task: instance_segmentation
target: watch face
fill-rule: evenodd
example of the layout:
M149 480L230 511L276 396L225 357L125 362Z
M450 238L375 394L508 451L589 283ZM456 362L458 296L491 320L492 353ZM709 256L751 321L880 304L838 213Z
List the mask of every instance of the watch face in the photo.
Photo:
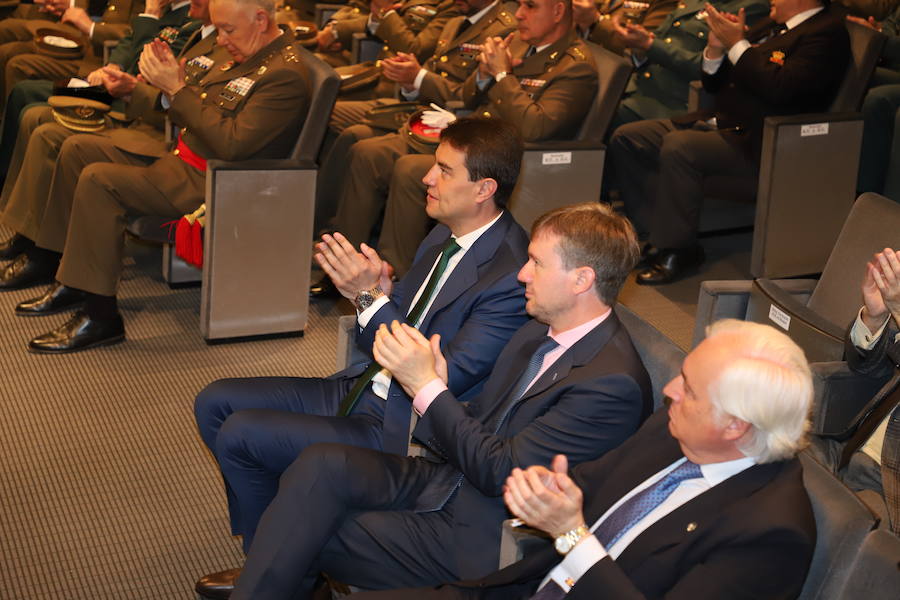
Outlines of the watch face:
M558 553L563 554L568 553L572 546L572 541L565 535L557 537L554 543L556 549Z

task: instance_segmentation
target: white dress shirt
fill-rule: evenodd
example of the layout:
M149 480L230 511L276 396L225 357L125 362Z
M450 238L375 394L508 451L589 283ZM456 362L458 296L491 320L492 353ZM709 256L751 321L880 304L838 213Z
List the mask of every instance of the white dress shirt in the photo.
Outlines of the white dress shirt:
M422 313L419 321L412 325L417 328L422 320L427 314L442 287L465 254L471 247L500 217L502 213L485 225L465 235L455 238L460 248L449 260L446 268L439 280L434 292ZM388 370L382 369L372 380L372 389L375 394L383 399L387 399L387 393L392 379ZM384 295L377 299L373 304L358 315L357 320L360 328L365 328L376 312L389 301L388 295ZM441 255L438 255L423 282L410 304L410 311L415 306L439 260Z
M594 535L589 536L579 542L548 575L541 584L541 588L551 579L555 582L567 593L584 574L595 564L607 556L614 560L645 530L684 504L727 479L754 465L756 460L746 457L726 462L700 465L703 477L682 481L664 501L628 530L609 549L605 548ZM631 497L655 483L684 462L687 458L681 458L650 477L634 488L606 511L590 528L592 532L620 506Z

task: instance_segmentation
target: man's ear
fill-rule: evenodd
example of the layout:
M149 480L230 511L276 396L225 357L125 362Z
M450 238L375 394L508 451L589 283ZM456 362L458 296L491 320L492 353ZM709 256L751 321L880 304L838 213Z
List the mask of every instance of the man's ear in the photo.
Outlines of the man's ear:
M729 441L736 441L745 435L752 427L751 423L735 417L731 417L726 426L724 432L725 439Z
M576 269L575 284L577 293L581 293L593 290L596 278L596 274L592 268L587 266L583 266Z
M481 203L493 198L497 191L498 185L496 181L492 178L485 178L480 180L477 192L477 201Z

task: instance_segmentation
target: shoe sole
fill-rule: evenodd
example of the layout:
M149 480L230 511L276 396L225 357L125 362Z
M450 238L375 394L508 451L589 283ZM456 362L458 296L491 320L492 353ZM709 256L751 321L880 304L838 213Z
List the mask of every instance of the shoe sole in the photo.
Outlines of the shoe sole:
M78 310L82 308L84 303L80 302L75 304L55 309L38 312L20 312L17 308L14 312L15 316L31 318L36 317L40 317L54 315L65 312L68 312Z
M108 345L114 345L122 342L126 339L124 332L122 335L95 342L78 348L62 350L50 350L35 348L29 344L27 347L28 351L35 354L65 354L79 352L81 351Z

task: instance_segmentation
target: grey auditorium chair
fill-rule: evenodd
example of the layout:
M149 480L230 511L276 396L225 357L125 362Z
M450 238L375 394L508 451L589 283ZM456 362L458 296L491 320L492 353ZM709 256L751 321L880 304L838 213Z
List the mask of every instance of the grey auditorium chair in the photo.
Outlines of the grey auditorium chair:
M517 221L527 230L538 216L553 208L584 201L599 200L606 148L603 141L619 101L624 91L633 67L630 61L595 44L588 43L598 70L598 92L575 139L571 141L557 141L526 144L519 180L511 198L510 209Z
M783 330L802 347L813 366L817 382L817 403L814 413L814 432L825 433L841 431L866 401L874 394L880 382L853 375L842 361L844 333L861 306L860 289L867 263L875 253L885 248L900 246L900 204L874 193L866 193L855 202L838 236L819 279L773 279L761 278L751 281L706 281L701 284L698 301L693 344L701 342L708 324L722 318L734 318L770 324Z
M201 281L201 332L207 342L302 332L307 322L312 233L317 169L315 158L321 145L339 86L339 78L332 68L301 47L298 51L309 71L312 102L292 152L288 158L231 162L211 159L207 164L206 193L207 220L204 230L204 262ZM164 248L163 264L164 278L173 285L197 280L198 270L177 259L168 243ZM141 238L169 241L159 223L170 220L144 216L130 224L129 231Z
M765 119L759 178L709 177L704 183L706 201L701 215L700 232L753 225L751 271L755 277L792 277L821 272L843 222L854 200L863 125L859 109L885 40L883 35L871 29L847 22L853 59L828 113L769 117Z
M850 566L848 575L839 591L831 597L842 600L853 600L871 598L894 598L900 591L900 538L885 528L879 528L868 533L864 539L858 553Z

